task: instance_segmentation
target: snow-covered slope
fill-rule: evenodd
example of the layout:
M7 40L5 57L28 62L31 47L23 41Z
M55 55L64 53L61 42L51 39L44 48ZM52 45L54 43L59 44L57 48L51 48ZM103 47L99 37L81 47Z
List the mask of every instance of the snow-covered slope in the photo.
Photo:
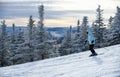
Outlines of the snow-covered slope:
M96 51L98 54L103 53L105 53L104 54L96 56L97 57L88 57L91 53L89 51L81 53L74 54L66 56L49 59L45 59L47 60L33 62L22 64L6 67L4 67L0 68L0 77L120 77L120 45L114 45L116 46L105 47L107 48L96 49Z

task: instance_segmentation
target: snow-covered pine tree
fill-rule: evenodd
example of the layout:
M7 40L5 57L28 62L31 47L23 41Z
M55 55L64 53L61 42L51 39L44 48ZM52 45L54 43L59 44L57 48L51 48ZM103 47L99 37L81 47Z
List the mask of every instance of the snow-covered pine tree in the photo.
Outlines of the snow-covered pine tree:
M110 39L111 45L118 44L120 44L120 9L117 5L117 11L114 18L112 25L111 23L110 32Z
M77 24L77 31L74 36L73 42L72 51L75 53L83 51L82 50L81 45L80 47L81 44L80 39L81 33L80 35L80 30L81 26L80 25L80 21L78 19Z
M87 31L86 33L88 26L88 20L87 16L84 16L83 19L81 26L77 28L77 33L76 31L75 36L73 42L73 52L81 52L88 49L88 47L87 49L88 44L85 44L85 42L87 39ZM79 26L78 23L77 25Z
M11 39L9 43L10 43L9 46L9 52L10 50L9 58L9 62L12 62L10 63L11 65L15 64L14 59L15 52L18 47L17 46L15 43L16 41L16 35L15 28L15 24L13 22L12 26Z
M48 39L47 33L44 27L44 22L43 24L44 20L44 6L42 5L40 6L39 7L39 19L41 20L39 20L37 28L37 30L36 34L37 32L36 37L37 43L39 44L47 40L47 37Z
M77 23L77 33L81 32L80 31L80 20L78 20Z
M104 27L103 30L103 44L102 42L101 47L109 46L110 45L109 42L110 44L109 40L110 36L109 38L109 28L107 27L108 28Z
M33 36L32 38L33 33L34 21L32 18L32 14L29 18L28 28L29 34L29 40L32 40Z
M113 18L114 19L111 15L109 19L108 18L108 23L106 27L104 27L103 32L103 44L102 45L103 47L108 46L112 43L110 41L111 37L111 33L110 28L113 22Z
M29 34L26 30L26 33L23 33L23 30L22 32L20 28L19 37L21 38L17 41L18 42L14 44L15 47L14 47L12 51L15 53L12 58L13 58L13 62L14 64L18 64L28 62L34 61L34 56L35 58L34 53L34 46L35 45L31 44L35 42L30 43L29 39L28 41L29 35L28 37ZM16 46L17 46L17 49L14 49ZM26 42L22 42L22 40L24 41ZM22 33L24 34L21 34Z
M52 45L50 42L49 40L48 42L48 35L46 29L45 31L44 22L44 7L45 6L41 5L39 7L39 21L37 27L33 28L36 30L35 33L36 37L35 35L35 40L34 44L35 42L34 49L34 60L38 60L42 59L49 58L49 50L51 49Z
M72 37L71 36L72 26L70 26L70 27L67 31L66 36L63 42L63 43L59 49L60 53L61 56L66 55L73 53L72 50Z
M0 23L2 23L1 28L0 41L0 66L3 66L10 65L9 59L10 57L9 58L10 52L9 54L9 50L8 46L9 48L8 44L9 45L7 41L7 37L6 26L8 25L5 24L5 20Z
M71 42L72 38L71 37L72 26L71 25L67 32L67 35L65 40L67 43Z
M80 35L80 27L81 29L80 25L80 21L78 19L77 24L77 32L75 33L74 40L75 40L79 39Z
M49 40L45 42L44 43L44 50L42 54L41 53L42 59L54 57L60 56L58 49L59 44L58 46L57 44L57 40Z
M12 25L12 30L11 39L11 43L15 43L15 24Z
M103 27L103 10L102 10L100 5L98 5L98 7L96 11L97 11L97 17L96 15L97 18L95 22L97 26L98 24L99 27Z
M60 45L58 44L54 44L52 50L50 54L50 57L56 57L60 56L60 54L58 50Z
M84 43L87 39L87 28L89 27L88 24L88 18L89 17L85 16L84 15L81 27L81 33L80 31L81 36L80 36L82 47L82 49L83 51L88 49L88 44L83 45L85 44Z
M34 56L34 60L36 60L45 59L46 57L46 53L48 56L48 50L50 50L46 48L45 42L46 42L48 37L47 34L47 33L44 26L44 6L42 5L40 5L38 9L39 11L39 19L38 24L36 28L33 29L37 30L35 32L36 36L35 37L35 42L36 46L35 44Z
M104 25L103 20L103 10L102 10L100 5L99 5L96 11L97 13L96 20L92 25L93 32L96 38L96 46L99 47L100 47L100 44L103 43L103 29Z
M24 37L24 32L21 27L20 29L19 27L19 31L16 38L16 42L14 43L19 44L21 44L25 42Z
M18 64L28 62L30 62L34 60L34 53L33 46L28 43L22 43L22 45L21 43L15 52L15 56L14 54L13 59L14 64Z
M14 50L11 50L15 53L12 58L13 58L13 64L17 64L22 63L29 62L34 60L34 45L31 43L35 43L30 41L33 40L33 34L34 20L33 21L32 16L30 16L28 25L26 26L28 26L28 30L24 31L20 28L19 27L19 32L16 39L16 43L13 45L16 46L11 48ZM17 48L14 47L18 46L17 47Z
M113 19L114 19L111 15L109 19L108 18L109 23L107 24L111 25L113 21Z
M86 33L88 26L88 18L89 17L85 16L84 15L81 27L81 33L82 31L81 35L82 34L84 39L88 38L87 37L87 33Z

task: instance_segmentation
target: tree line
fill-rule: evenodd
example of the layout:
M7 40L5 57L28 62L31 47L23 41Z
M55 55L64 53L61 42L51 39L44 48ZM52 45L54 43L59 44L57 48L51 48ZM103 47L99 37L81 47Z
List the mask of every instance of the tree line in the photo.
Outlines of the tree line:
M66 32L66 36L65 36L63 41L62 42L58 42L61 40L59 39L54 40L49 38L50 36L48 32L46 30L44 26L44 6L42 5L40 5L38 9L39 9L39 20L37 25L34 24L34 19L32 18L32 14L29 18L26 31L21 28L20 27L18 33L15 32L15 24L12 25L12 32L9 36L6 30L7 25L6 24L4 19L1 23L0 38L0 66L6 66L23 63L28 62L30 62L38 60L42 60L48 58L66 55L74 53L82 52L88 50L88 44L85 44L85 40L87 39L87 35L86 32L88 28L91 28L94 35L96 39L95 47L98 48L112 45L119 44L120 44L120 9L118 6L116 13L114 17L110 16L110 17L108 20L108 24L106 25L104 24L103 11L105 10L101 9L101 8L100 4L96 10L96 20L92 23L91 27L89 24L88 26L88 17L86 16L83 17L82 22L80 25L80 20L77 21L77 29L75 33L72 33L72 26L70 26Z

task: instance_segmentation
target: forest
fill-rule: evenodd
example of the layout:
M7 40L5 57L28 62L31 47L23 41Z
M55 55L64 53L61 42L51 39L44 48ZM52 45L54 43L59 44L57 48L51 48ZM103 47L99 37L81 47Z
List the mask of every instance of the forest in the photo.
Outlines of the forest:
M99 5L96 10L96 19L92 23L91 25L87 24L89 23L88 16L83 16L83 17L82 21L78 20L77 22L76 31L75 33L72 33L72 26L71 26L68 28L67 29L66 34L63 40L62 40L59 38L53 38L50 34L46 29L44 25L44 5L40 5L38 8L39 12L39 22L37 22L37 25L34 24L35 22L31 15L30 15L26 30L24 30L21 28L20 27L18 33L15 32L16 26L15 24L12 25L12 32L9 34L6 30L7 26L5 20L1 21L0 28L0 67L13 65L18 64L35 61L50 58L67 55L69 54L76 53L84 52L84 51L88 50L88 44L85 44L85 42L87 38L87 34L86 32L89 27L92 31L95 37L95 48L100 48L118 44L120 44L120 7L117 6L116 8L116 12L114 17L110 16L110 17L107 22L107 24L102 21L104 21L103 12L105 10L101 9L101 6ZM16 22L12 22L14 23Z

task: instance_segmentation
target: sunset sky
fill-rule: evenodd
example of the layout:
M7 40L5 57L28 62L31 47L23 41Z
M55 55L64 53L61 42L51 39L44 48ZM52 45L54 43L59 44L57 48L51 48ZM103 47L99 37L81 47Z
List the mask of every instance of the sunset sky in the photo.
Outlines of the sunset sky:
M26 26L28 22L29 16L32 15L33 15L33 19L36 20L36 25L38 21L38 6L42 4L45 6L45 22L44 20L45 26L50 27L66 26L73 25L71 26L76 26L76 23L78 19L81 21L82 21L83 16L88 16L89 26L96 18L96 10L99 4L100 6L101 4L101 8L104 9L104 15L103 13L104 21L105 22L106 22L110 16L114 16L116 12L116 7L119 6L120 8L120 0L0 0L0 21L5 20L6 20L6 25L11 26L13 22L14 23L18 26Z

